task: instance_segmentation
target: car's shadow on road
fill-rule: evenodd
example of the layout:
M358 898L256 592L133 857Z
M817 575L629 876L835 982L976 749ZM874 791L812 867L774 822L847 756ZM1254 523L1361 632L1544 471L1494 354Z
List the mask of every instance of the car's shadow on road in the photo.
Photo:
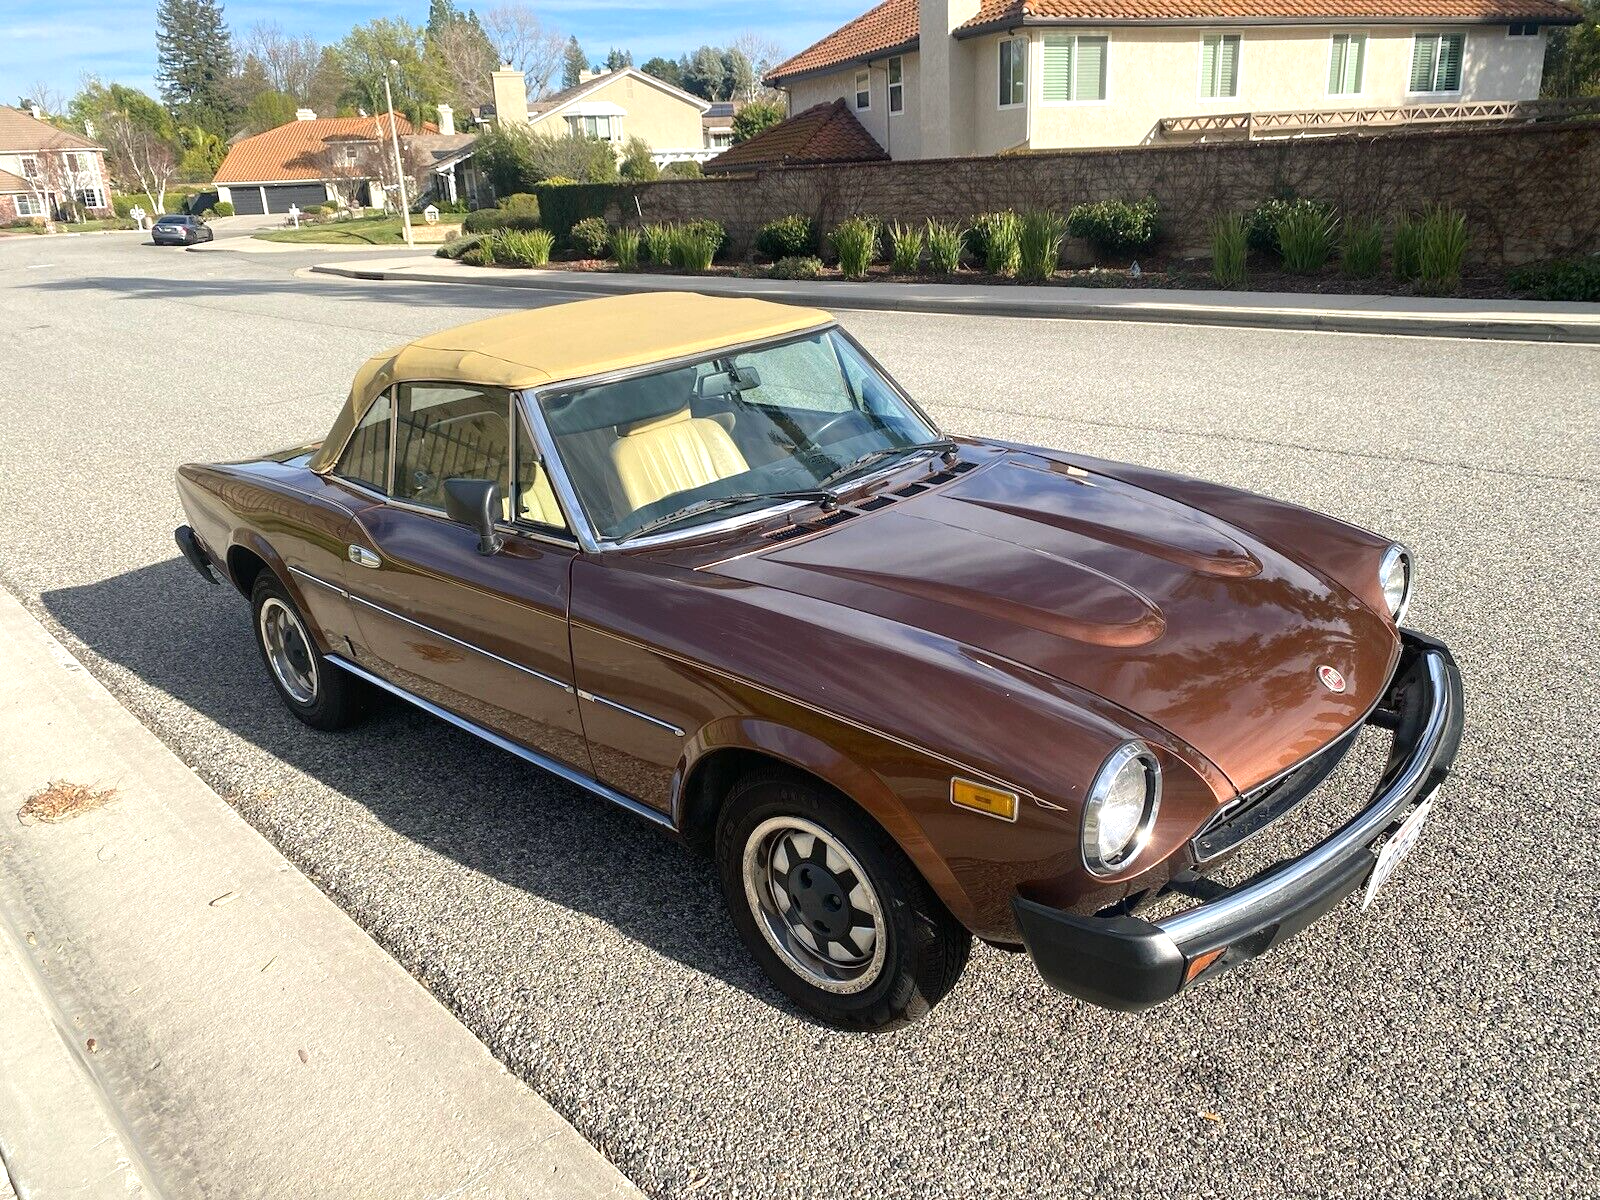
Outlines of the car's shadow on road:
M94 652L365 809L397 833L466 867L566 908L598 918L641 944L776 1005L788 1006L743 949L724 911L714 865L634 816L393 698L377 696L371 717L359 727L333 734L310 730L289 715L273 692L253 641L247 602L228 584L209 588L180 557L83 586L47 591L40 598L53 618ZM259 796L257 782L229 778L229 771L190 754L191 765L246 812L259 829L348 908L351 902L295 839L274 823L271 798ZM420 978L441 983L433 963L412 961L378 929L375 935ZM519 932L536 944L537 928ZM485 940L503 942L503 929Z

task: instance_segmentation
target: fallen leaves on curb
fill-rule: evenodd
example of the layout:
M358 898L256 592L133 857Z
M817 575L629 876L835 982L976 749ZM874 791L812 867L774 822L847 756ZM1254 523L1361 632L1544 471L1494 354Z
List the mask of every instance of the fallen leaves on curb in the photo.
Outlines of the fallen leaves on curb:
M18 812L18 820L24 824L60 822L104 806L118 796L114 787L96 788L63 781L54 781L41 791L25 800Z

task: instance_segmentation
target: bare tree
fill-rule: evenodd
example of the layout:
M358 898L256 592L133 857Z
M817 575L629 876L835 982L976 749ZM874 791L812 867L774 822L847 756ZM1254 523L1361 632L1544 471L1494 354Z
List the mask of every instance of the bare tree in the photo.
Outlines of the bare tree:
M29 104L37 105L46 119L61 115L66 109L66 96L61 90L40 79L30 84L25 94L21 99ZM26 108L27 104L20 106Z
M530 99L547 94L552 79L561 65L566 42L560 33L544 25L528 5L514 1L490 9L481 21L493 47L503 60L523 72Z
M136 179L142 192L152 200L157 215L165 211L164 203L165 191L177 172L178 158L170 144L147 127L134 121L126 112L110 112L103 117L102 135L123 176Z
M238 43L237 52L241 59L253 56L262 64L272 89L289 95L302 105L309 100L321 52L317 41L307 34L297 37L286 34L276 22L258 22L250 27Z
M491 73L498 67L497 52L485 38L484 31L468 21L460 19L444 23L430 34L430 48L449 81L454 99L466 107L477 107L492 100Z
M320 176L334 182L346 208L365 201L361 186L375 180L391 206L399 203L395 155L388 120L375 116L370 123L370 131L326 142L315 160ZM399 137L401 165L405 173L407 199L413 202L420 196L428 179L433 160L430 154L403 131Z
M752 82L743 90L745 94L735 95L734 99L745 101L774 98L780 94L767 87L763 81L767 73L784 59L785 53L780 44L752 30L744 30L730 43L729 50L742 54L752 67Z

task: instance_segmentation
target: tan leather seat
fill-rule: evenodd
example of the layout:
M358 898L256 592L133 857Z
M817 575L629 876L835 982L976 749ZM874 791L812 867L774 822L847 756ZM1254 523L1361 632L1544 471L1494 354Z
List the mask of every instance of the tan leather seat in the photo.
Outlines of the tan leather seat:
M628 502L635 510L679 492L709 484L748 470L748 464L725 428L713 419L694 417L687 406L676 413L631 425L611 447L611 459Z
M522 490L520 519L563 529L567 527L566 522L554 493L543 465L539 464L533 468L535 472L533 481ZM501 500L505 519L512 519L510 497Z

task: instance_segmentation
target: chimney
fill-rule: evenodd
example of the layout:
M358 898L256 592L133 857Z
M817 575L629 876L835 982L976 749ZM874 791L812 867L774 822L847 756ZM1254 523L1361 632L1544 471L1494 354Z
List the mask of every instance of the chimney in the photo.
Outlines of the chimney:
M310 121L316 119L316 114L313 109L305 108L300 108L295 111L295 117L296 121Z
M43 120L44 115L40 107L36 102L30 105L31 114L34 120Z
M456 133L452 106L445 104L438 104L437 109L439 131L441 135L450 136Z
M593 80L607 73L604 71L596 71L585 69L581 69L578 74L578 81L580 85Z
M500 69L492 73L491 80L497 123L503 125L524 125L528 123L528 103L525 79L522 72L508 64L503 64Z
M994 53L986 39L960 43L952 36L955 29L979 13L979 0L918 0L919 28L917 103L920 108L921 158L941 158L970 153L972 146L972 115L978 102L972 94L972 75L966 57L972 53ZM994 78L982 69L976 73L979 78ZM992 106L998 101L993 96L981 98Z

